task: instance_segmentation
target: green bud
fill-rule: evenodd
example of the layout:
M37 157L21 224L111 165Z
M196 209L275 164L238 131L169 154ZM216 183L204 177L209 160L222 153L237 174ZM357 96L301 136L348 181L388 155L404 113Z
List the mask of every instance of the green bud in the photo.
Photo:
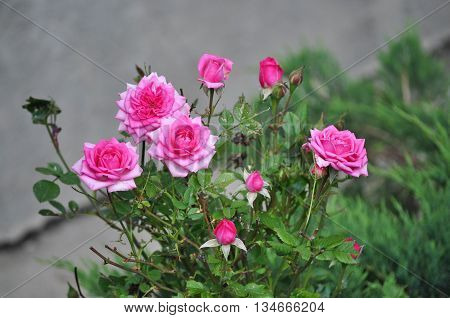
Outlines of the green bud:
M272 97L278 100L280 100L285 95L286 91L286 87L282 84L278 84L273 88L272 93Z
M295 70L290 73L289 78L290 85L295 87L300 85L303 81L303 67L299 67L301 68Z

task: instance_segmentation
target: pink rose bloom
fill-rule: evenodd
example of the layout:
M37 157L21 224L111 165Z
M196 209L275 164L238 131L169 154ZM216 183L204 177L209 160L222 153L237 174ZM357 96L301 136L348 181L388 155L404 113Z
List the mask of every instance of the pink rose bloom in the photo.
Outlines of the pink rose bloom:
M159 76L155 73L152 73L148 76L143 77L137 85L127 84L127 90L120 94L120 100L116 102L119 108L115 118L120 120L119 131L124 131L131 135L136 143L145 139L145 135L149 132L160 128L161 119L166 117L175 116L179 114L189 114L189 106L186 102L186 98L178 94L173 85L166 82L165 76Z
M222 219L219 223L214 230L214 234L219 244L223 245L227 245L233 243L235 240L237 233L236 227L235 226L233 222L226 219Z
M271 88L282 80L283 70L275 58L271 57L267 57L260 62L259 81L262 88Z
M142 171L141 167L137 164L139 156L136 152L136 148L129 143L122 143L113 138L109 140L101 140L96 144L84 143L84 156L72 166L72 170L79 175L81 180L93 191L103 188L107 188L109 192L130 190L137 187L133 179L141 175Z
M203 125L200 117L192 119L185 115L175 118L166 118L162 120L160 128L148 134L149 139L153 142L148 151L149 155L153 158L165 162L173 177L186 177L189 172L196 172L201 169L206 169L215 153L215 147L218 137L211 135L209 127Z
M202 82L208 88L216 89L224 86L224 81L227 80L232 69L233 62L231 60L218 56L210 54L204 53L200 58L198 64L198 68L199 76L198 80Z
M356 253L358 254L351 254L351 256L354 260L355 259L360 255L362 248L352 237L349 237L344 240L346 242L353 242L353 247Z
M313 151L314 153L317 166L323 168L331 165L331 167L354 177L358 177L361 175L367 176L368 174L367 168L368 162L367 153L364 146L365 142L365 139L357 139L353 132L346 130L340 131L332 125L322 130L315 129L311 130L311 136L308 143L303 146L304 149Z
M249 192L259 192L263 189L264 185L264 181L259 171L256 170L251 173L248 176L245 181L246 185L247 188Z

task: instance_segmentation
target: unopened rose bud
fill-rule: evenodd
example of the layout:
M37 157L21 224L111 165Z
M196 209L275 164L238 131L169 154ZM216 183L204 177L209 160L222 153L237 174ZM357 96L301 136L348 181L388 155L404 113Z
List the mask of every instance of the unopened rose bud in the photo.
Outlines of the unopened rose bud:
M215 235L218 242L222 245L227 245L233 243L235 240L237 233L236 227L232 221L223 218L214 230L214 235Z
M290 85L296 87L300 85L303 81L303 67L300 68L295 70L290 73L289 78Z
M280 100L283 96L284 98L285 92L286 94L286 89L284 85L282 84L277 84L273 89L272 93L272 97L278 100Z
M320 167L316 164L311 168L310 173L318 179L319 179L323 177L327 174L327 171L325 167Z
M255 170L246 178L245 183L248 191L253 192L258 192L262 190L264 186L264 181L259 171Z

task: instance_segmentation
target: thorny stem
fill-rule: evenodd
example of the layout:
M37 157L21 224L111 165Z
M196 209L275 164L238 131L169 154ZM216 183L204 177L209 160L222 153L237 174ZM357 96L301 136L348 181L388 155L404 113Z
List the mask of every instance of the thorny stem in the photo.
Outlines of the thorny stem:
M209 219L207 206L207 202L205 198L202 193L199 193L198 197L198 201L200 206L201 212L203 213L205 222L206 223L208 228L209 234L212 238L213 234L213 232Z

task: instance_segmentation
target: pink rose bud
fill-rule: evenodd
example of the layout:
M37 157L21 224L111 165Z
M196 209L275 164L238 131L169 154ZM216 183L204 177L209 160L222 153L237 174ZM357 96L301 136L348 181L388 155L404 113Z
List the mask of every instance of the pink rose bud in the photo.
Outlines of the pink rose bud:
M267 57L260 62L259 81L262 88L271 88L275 85L281 81L283 74L283 70L275 58L271 57Z
M295 87L300 85L303 81L303 67L300 68L291 72L289 76L289 81L291 85Z
M355 134L347 130L339 131L335 126L331 125L322 130L315 129L311 130L311 136L306 146L314 152L316 163L319 167L324 168L330 166L334 169L345 173L354 177L364 176L368 175L367 167L368 163L367 152L365 148L365 139L360 139L356 138Z
M313 175L318 179L322 178L323 177L327 174L327 172L326 168L319 167L316 163L311 169L310 171L312 175Z
M355 243L353 245L354 250L358 253L357 254L353 254L352 252L351 257L354 259L356 259L359 255L361 251L361 246L351 237L349 237L344 240L346 242L351 242Z
M218 56L210 54L204 53L200 58L198 64L198 70L199 76L198 80L200 81L208 88L216 89L224 86L224 81L227 80L232 69L233 62L231 60Z
M264 185L264 181L259 171L255 170L249 175L245 181L246 186L248 191L251 192L259 192L263 189Z
M236 238L237 232L236 228L233 222L229 220L225 219L224 219L219 222L219 223L214 230L214 235L215 235L218 242L222 245L228 245L234 242Z
M96 144L84 143L84 156L72 166L72 170L79 175L81 180L93 191L103 188L107 188L109 192L130 190L137 187L133 179L141 175L142 171L141 167L137 164L139 157L136 152L136 148L129 143L122 143L113 138L109 140L101 140Z

